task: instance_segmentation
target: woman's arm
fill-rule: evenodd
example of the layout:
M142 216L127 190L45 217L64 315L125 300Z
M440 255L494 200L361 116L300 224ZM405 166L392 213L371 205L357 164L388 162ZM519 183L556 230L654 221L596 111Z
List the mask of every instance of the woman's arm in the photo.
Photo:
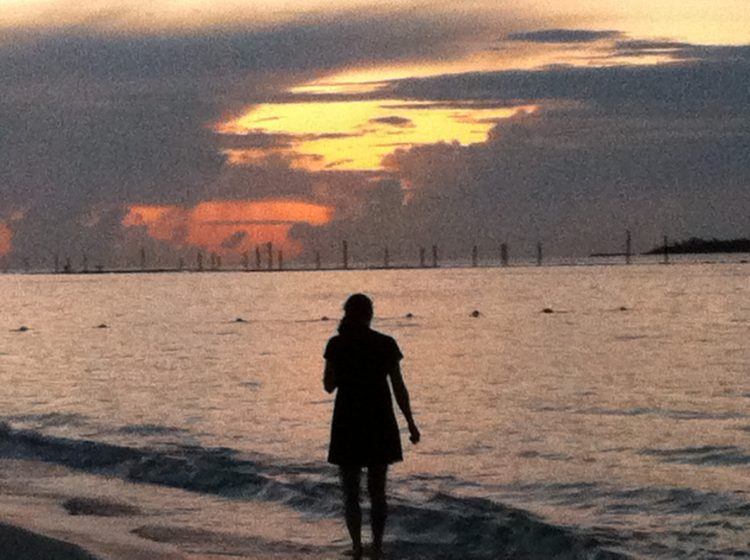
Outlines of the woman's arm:
M415 444L420 441L421 435L414 421L410 405L409 395L402 376L399 364L397 363L390 373L391 383L396 401L406 420L410 434L410 441Z
M337 385L335 371L330 361L326 360L324 372L323 381L324 388L326 392L331 393L336 389Z

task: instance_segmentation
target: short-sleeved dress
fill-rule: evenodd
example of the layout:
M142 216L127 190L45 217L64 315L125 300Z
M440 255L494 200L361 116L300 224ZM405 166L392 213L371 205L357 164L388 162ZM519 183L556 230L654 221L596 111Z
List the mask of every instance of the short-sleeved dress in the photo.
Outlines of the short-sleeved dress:
M390 388L387 380L388 374L403 356L396 342L393 338L368 328L350 328L329 340L324 355L335 371L337 391L332 420L328 462L343 466L383 465L401 461L403 457L399 431L394 412Z

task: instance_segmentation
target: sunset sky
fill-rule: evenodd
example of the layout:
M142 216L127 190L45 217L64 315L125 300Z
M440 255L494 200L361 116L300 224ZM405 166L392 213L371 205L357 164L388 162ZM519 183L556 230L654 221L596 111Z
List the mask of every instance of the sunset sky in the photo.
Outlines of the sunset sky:
M342 239L348 239L356 259L375 262L387 245L396 259L411 260L421 246L439 245L447 260L464 258L474 243L489 256L505 241L521 256L542 241L548 254L570 256L620 249L625 229L632 229L636 250L647 250L664 236L750 237L750 15L746 0L607 0L418 2L190 0L90 0L75 7L59 0L2 0L0 12L0 260L13 267L27 259L35 266L50 267L54 255L117 267L134 263L142 248L163 265L211 251L230 262L270 241L292 261L311 262L316 251L333 262Z

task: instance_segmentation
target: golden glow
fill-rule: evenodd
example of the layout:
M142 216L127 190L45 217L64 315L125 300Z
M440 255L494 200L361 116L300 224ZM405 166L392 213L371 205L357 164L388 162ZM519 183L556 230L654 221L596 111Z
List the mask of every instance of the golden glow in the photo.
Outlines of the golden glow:
M180 226L185 223L186 217L183 209L175 206L158 206L134 205L128 207L128 214L122 219L122 224L126 226L145 226L149 235L155 239L163 241L176 241L180 230Z
M122 219L122 224L128 226L149 225L158 221L174 207L170 206L158 206L136 205L128 206L128 214Z
M1 0L0 5L0 28L25 27L49 28L72 27L99 29L123 32L156 32L166 30L192 30L246 26L264 27L305 17L320 16L328 12L329 17L342 12L373 5L369 0L338 0L332 10L330 0L225 0L219 2L212 0L88 0L78 3L72 3L67 0Z
M220 254L235 254L254 250L256 246L270 242L290 257L296 256L302 249L300 243L288 236L291 229L296 223L306 223L312 225L324 225L332 219L333 208L298 200L272 199L255 201L204 201L191 209L173 206L130 205L122 224L129 227L142 226L153 239L169 242L178 247L187 245L199 247Z
M0 222L0 257L7 255L11 252L12 246L13 233L9 226L5 222Z
M510 118L520 111L531 111L536 108L530 106L501 108L445 107L435 103L398 101L351 101L267 104L255 107L238 119L217 125L216 131L225 134L264 133L290 134L297 138L293 151L304 157L296 163L306 169L371 170L380 169L382 159L399 147L438 142L478 143L486 140L488 132L498 120ZM230 154L230 163L252 163L260 154L258 149L247 150L248 158L243 161L244 150L233 150Z
M746 0L607 0L529 0L521 4L514 0L468 0L452 11L444 2L430 5L414 0L392 2L380 8L370 0L339 0L334 3L329 0L202 0L88 0L74 4L66 0L3 0L0 4L0 28L50 28L73 27L125 32L215 29L245 26L265 27L306 18L313 21L326 18L330 20L365 11L372 13L393 13L396 17L409 18L415 13L446 19L472 16L498 36L504 32L546 28L616 29L639 38L667 38L707 44L743 44L749 41L750 17ZM478 52L487 48L487 43L471 35L462 41L477 40L472 52ZM466 58L460 54L455 58Z
M622 30L637 38L670 39L703 44L747 44L750 40L750 13L747 0L661 0L657 2L650 0L598 0L587 6L589 18L595 21L597 27ZM581 2L573 0L560 2L561 7L572 16L580 10Z
M349 94L347 95L372 93L377 91L385 85L383 82L371 82L367 81L357 82L336 81L335 78L330 80L317 80L304 85L296 86L289 89L289 93L318 95Z
M215 201L203 202L197 205L192 212L191 220L206 224L225 222L234 222L238 224L284 222L292 223L297 222L303 222L313 225L323 225L329 222L333 211L328 207L301 201L291 200L263 200L261 201Z
M279 163L294 169L313 170L319 170L324 168L325 164L321 156L302 154L295 152L293 148L273 148L265 149L253 148L251 149L227 149L223 151L229 163L233 165L245 165L270 166Z

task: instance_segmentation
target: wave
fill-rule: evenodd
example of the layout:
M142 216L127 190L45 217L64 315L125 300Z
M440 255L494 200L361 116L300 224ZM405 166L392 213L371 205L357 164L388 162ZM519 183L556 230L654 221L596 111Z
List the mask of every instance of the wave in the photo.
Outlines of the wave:
M675 463L690 464L702 466L731 466L746 465L750 464L750 455L744 449L734 446L703 446L699 447L691 447L672 449L643 449L640 454L659 458L662 462L671 463Z
M340 515L339 489L331 468L320 463L278 464L249 457L229 448L209 448L198 446L173 446L162 448L140 448L95 441L52 436L31 430L15 429L0 423L0 456L49 462L92 473L118 477L132 482L154 484L237 499L258 500L280 503L314 517L329 517ZM401 558L461 558L478 560L504 557L528 560L557 559L620 560L628 557L617 550L618 542L616 535L601 531L595 534L572 528L552 525L532 514L485 499L454 496L446 493L437 493L427 498L415 500L393 495L390 510L390 530L397 540L393 544Z

